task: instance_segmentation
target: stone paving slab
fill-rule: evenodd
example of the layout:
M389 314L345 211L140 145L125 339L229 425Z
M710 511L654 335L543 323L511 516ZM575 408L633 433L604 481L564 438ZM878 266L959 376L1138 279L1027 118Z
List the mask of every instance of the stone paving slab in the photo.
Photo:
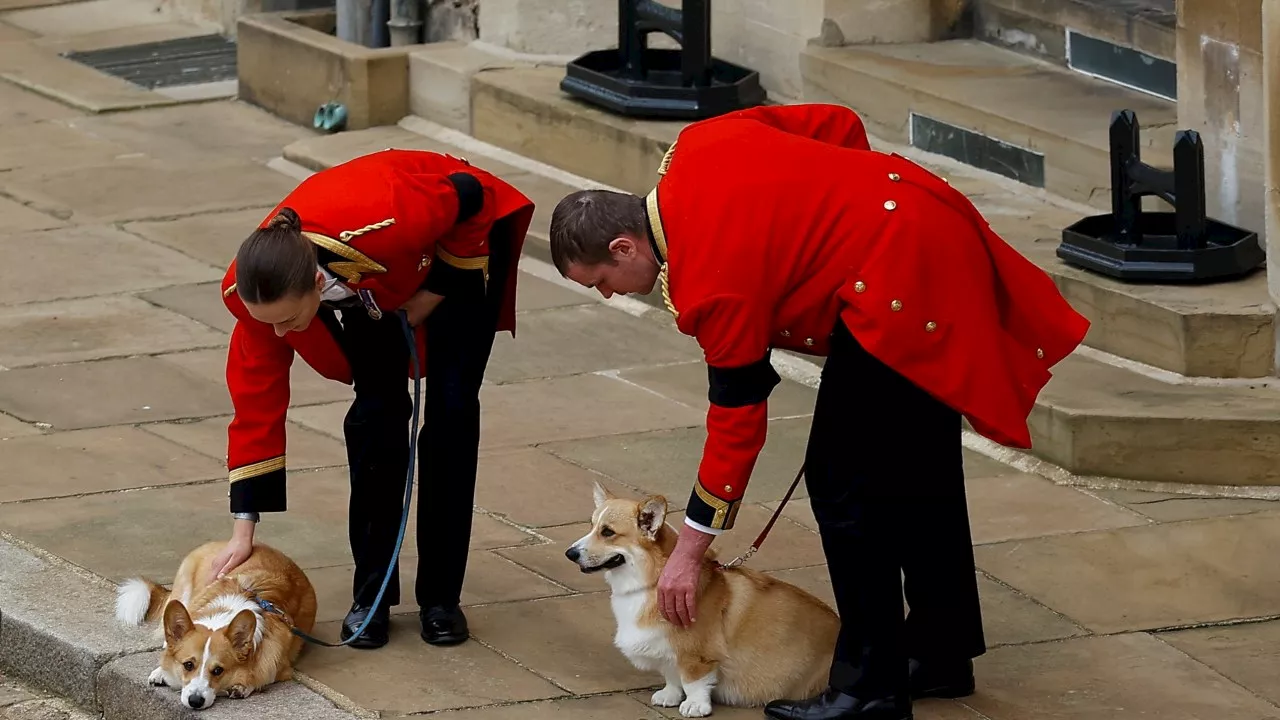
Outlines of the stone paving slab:
M344 415L354 396L354 387L322 377L302 359L296 357L290 369L291 402L296 406L341 401ZM156 356L159 360L179 368L207 382L220 385L226 394L225 384L227 351L224 344L224 349L200 350ZM339 422L337 437L341 438L341 422Z
M1280 679L1275 671L1280 650L1280 621L1200 628L1159 634L1160 639L1220 673L1231 680L1275 704L1280 704Z
M28 688L6 677L3 672L0 672L0 708L40 697L39 695Z
M133 0L87 0L70 4L10 11L0 16L8 24L29 30L41 36L78 35L102 30L126 28L163 22L167 19L151 5Z
M709 407L707 369L700 352L696 361L624 371L618 374L623 380L635 383L663 396L704 411ZM817 390L784 378L772 391L767 402L768 414L771 419L812 415L817 395ZM665 332L672 333L668 327Z
M19 437L3 441L6 472L23 478L23 483L0 483L0 503L68 496L132 488L186 483L215 478L225 475L225 466L211 457L193 452L177 444L135 428L124 426ZM0 518L9 508L0 504Z
M10 125L0 126L0 170L9 170L33 167L65 167L88 166L105 164L123 156L139 154L137 150L90 134L73 128L69 121L51 121L30 125Z
M590 297L527 273L522 272L517 282L516 308L522 319L525 312L584 305L592 305L596 304ZM523 323L518 320L518 332L523 340Z
M157 306L167 309L216 329L229 336L235 326L235 318L226 307L221 298L220 282L209 282L175 286L140 294L138 297Z
M33 425L7 415L0 414L0 439L6 439L31 435L37 435L41 434L41 430Z
M448 648L431 647L420 639L418 617L409 615L393 615L389 645L370 653L348 649L309 648L297 664L301 671L360 705L388 715L431 712L456 708L563 697L565 691L475 641ZM338 636L337 623L317 625L316 637L333 640ZM484 625L472 622L473 633L481 635ZM352 673L352 661L358 659L360 671Z
M9 267L23 271L9 273L0 288L0 305L55 300L158 289L174 285L221 280L222 273L171 250L142 240L125 232L106 226L80 226L56 230L0 235L0 254L5 257ZM92 263L84 261L91 252L97 259Z
M594 472L565 461L539 449L523 448L511 451L487 453L479 457L475 505L519 525L530 527L545 527L590 521L594 507L592 491L594 482L598 482L615 493L624 493L630 490Z
M1003 647L987 653L977 665L978 692L963 702L991 720L1124 720L1159 717L1163 720L1187 720L1209 718L1224 720L1274 720L1280 717L1279 709L1148 634L1128 634L1119 636L1082 638L1053 643Z
M21 29L0 21L0 42L9 42L30 39L36 35L28 30ZM4 4L0 4L1 9Z
M612 435L562 442L549 442L540 446L554 455L645 492L664 495L672 508L684 508L691 493L706 438L704 410L698 410L699 423L695 427L639 433ZM748 502L771 502L781 500L792 482L803 461L811 421L808 417L770 421L764 447L755 465L746 492ZM798 498L808 497L803 482L792 497ZM581 502L590 503L589 495Z
M227 429L232 416L222 416L191 422L152 423L140 426L142 430L154 434L214 459L225 461L228 440ZM286 423L287 458L289 470L301 470L345 465L348 459L342 443L293 423Z
M333 166L366 154L377 152L390 148L426 150L450 154L466 160L468 154L451 145L437 141L398 126L385 126L330 136L317 136L295 142L283 148L281 154L285 159L314 171ZM504 177L522 172L508 164L485 158L475 162L488 172Z
M1086 531L1147 525L1149 519L1123 507L1111 504L1074 488L1058 485L1042 477L1029 474L1018 474L986 478L966 479L967 499L970 511L973 540L976 545L1022 538L1031 538Z
M0 365L12 368L80 362L105 358L207 347L226 346L225 334L134 297L118 296L0 307L0 334L6 341L0 348ZM138 331L143 325L148 329L145 334Z
M122 627L113 622L115 591L111 586L55 560L33 552L0 535L0 638L0 669L10 673L19 673L24 680L39 688L65 697L82 706L92 707L95 702L93 679L100 668L122 653L139 652L158 646L144 630Z
M1239 515L1255 512L1280 510L1280 501L1228 498L1210 498L1129 490L1104 490L1093 493L1159 522L1167 522L1223 516Z
M174 364L155 357L134 357L68 365L26 368L0 373L0 410L29 422L44 422L62 430L228 415L233 409L225 386L205 379Z
M44 120L76 117L85 114L79 110L27 91L18 86L5 82L0 82L0 125L7 126L22 125Z
M262 206L249 209L204 214L170 220L127 223L124 227L128 231L148 240L168 247L219 269L219 281L243 242L284 196L277 198L258 197ZM217 301L222 302L219 292Z
M149 687L147 677L156 666L157 653L144 653L125 657L108 664L97 678L97 694L108 718L129 718L133 720L210 720L251 717L257 720L350 720L358 716L337 707L334 703L295 681L274 684L244 700L218 698L213 706L199 711L184 709L179 705L178 694L171 689Z
M661 720L666 717L638 699L623 695L605 695L585 698L574 698L456 711L443 716L449 720L599 720L605 718L617 718L621 720ZM722 718L721 709L717 707L714 717ZM751 716L755 720L760 716L758 711Z
M201 164L197 172L190 163L163 161L146 158L132 158L103 165L65 170L51 169L20 169L0 176L0 190L24 202L82 224L119 222L249 208L277 202L297 185L292 180L261 165L245 161L226 160Z
M3 232L23 232L43 230L64 227L67 223L52 216L27 207L6 198L0 197L0 227L4 228Z
M1280 570L1271 551L1280 540L1280 518L1272 513L1259 513L1233 518L1219 518L1056 536L980 546L974 549L978 567L1095 632L1108 633L1280 615ZM1105 589L1100 592L1082 588Z
M43 46L36 40L0 43L0 79L40 94L50 99L89 112L123 111L176 102L160 94L144 89L125 80L99 72L94 69L61 56L56 49Z

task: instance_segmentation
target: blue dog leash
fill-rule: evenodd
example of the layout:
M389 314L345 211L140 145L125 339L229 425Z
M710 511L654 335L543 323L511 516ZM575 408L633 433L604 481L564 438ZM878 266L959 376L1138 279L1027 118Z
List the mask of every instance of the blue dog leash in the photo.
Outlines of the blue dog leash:
M414 332L408 321L406 312L401 309L398 313L408 346L413 369L414 391L408 468L403 512L395 548L381 587L364 622L347 640L337 643L330 643L311 636L294 627L292 619L272 603L254 594L254 599L265 612L281 616L290 627L291 633L307 642L326 647L343 647L353 642L361 636L374 617L382 601L400 553L411 505L414 472L415 468L421 396L421 375Z

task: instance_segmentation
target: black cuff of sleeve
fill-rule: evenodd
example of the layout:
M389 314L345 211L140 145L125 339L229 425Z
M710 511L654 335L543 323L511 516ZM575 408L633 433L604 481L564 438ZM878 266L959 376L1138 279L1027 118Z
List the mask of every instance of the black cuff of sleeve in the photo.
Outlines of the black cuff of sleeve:
M733 528L740 505L740 500L733 501L720 499L712 494L703 487L701 482L696 482L686 509L686 517L696 523L714 530L727 530Z
M482 209L484 197L483 187L479 180L468 173L459 172L448 175L447 179L452 183L458 196L459 206L456 223L462 223L474 216Z
M708 366L709 388L709 399L711 403L722 407L733 408L748 406L767 400L773 388L780 383L781 378L770 363L770 353L766 352L762 359L750 365L734 368L724 368Z
M230 512L282 512L287 509L286 470L281 468L263 474L241 479L230 484Z
M482 270L459 268L437 257L433 262L421 288L444 297L455 297L471 294L481 297L485 294L485 278Z

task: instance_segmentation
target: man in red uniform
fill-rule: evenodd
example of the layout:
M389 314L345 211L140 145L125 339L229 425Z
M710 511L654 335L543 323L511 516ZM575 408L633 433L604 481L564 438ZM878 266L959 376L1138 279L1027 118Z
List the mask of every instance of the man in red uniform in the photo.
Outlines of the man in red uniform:
M657 282L680 330L700 343L710 372L707 440L679 542L658 583L660 610L667 620L684 627L695 619L696 582L712 538L732 527L767 429L767 397L780 379L769 361L772 347L825 357L806 456L806 480L842 623L828 691L815 699L780 699L765 708L770 717L812 720L840 718L910 719L912 696L959 697L973 692L972 659L985 651L963 482L961 415L986 437L1013 447L1030 447L1026 419L1053 366L1081 343L1089 323L1066 303L1048 276L999 239L968 200L941 179L899 156L871 151L861 120L849 109L830 105L796 105L743 110L686 126L662 163L657 187L644 198L601 191L576 192L558 203L551 224L552 256L561 274L604 295L651 291ZM903 574L910 614L903 618Z
M506 183L458 158L430 152L386 150L333 167L305 179L243 244L221 283L226 305L236 318L227 363L227 380L236 413L229 427L230 509L235 515L233 538L210 572L226 573L249 556L258 513L286 511L286 415L290 398L290 367L296 353L323 377L354 385L355 399L344 421L351 485L348 532L355 564L352 607L340 632L345 641L366 620L393 558L409 468L410 352L397 310L404 309L414 327L425 388L424 425L419 441L418 566L416 589L425 641L443 646L464 641L469 634L459 603L470 537L480 426L478 394L496 331L514 331L516 265L533 211L533 202ZM379 647L388 641L389 608L401 602L397 568L393 566L383 603L354 647Z

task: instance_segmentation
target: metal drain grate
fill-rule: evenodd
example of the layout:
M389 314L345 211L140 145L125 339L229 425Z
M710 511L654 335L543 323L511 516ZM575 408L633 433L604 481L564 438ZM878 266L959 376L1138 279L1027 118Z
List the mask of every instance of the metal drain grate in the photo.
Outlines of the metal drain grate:
M237 79L236 46L233 41L219 35L209 35L83 52L66 53L66 58L148 89L189 85Z

